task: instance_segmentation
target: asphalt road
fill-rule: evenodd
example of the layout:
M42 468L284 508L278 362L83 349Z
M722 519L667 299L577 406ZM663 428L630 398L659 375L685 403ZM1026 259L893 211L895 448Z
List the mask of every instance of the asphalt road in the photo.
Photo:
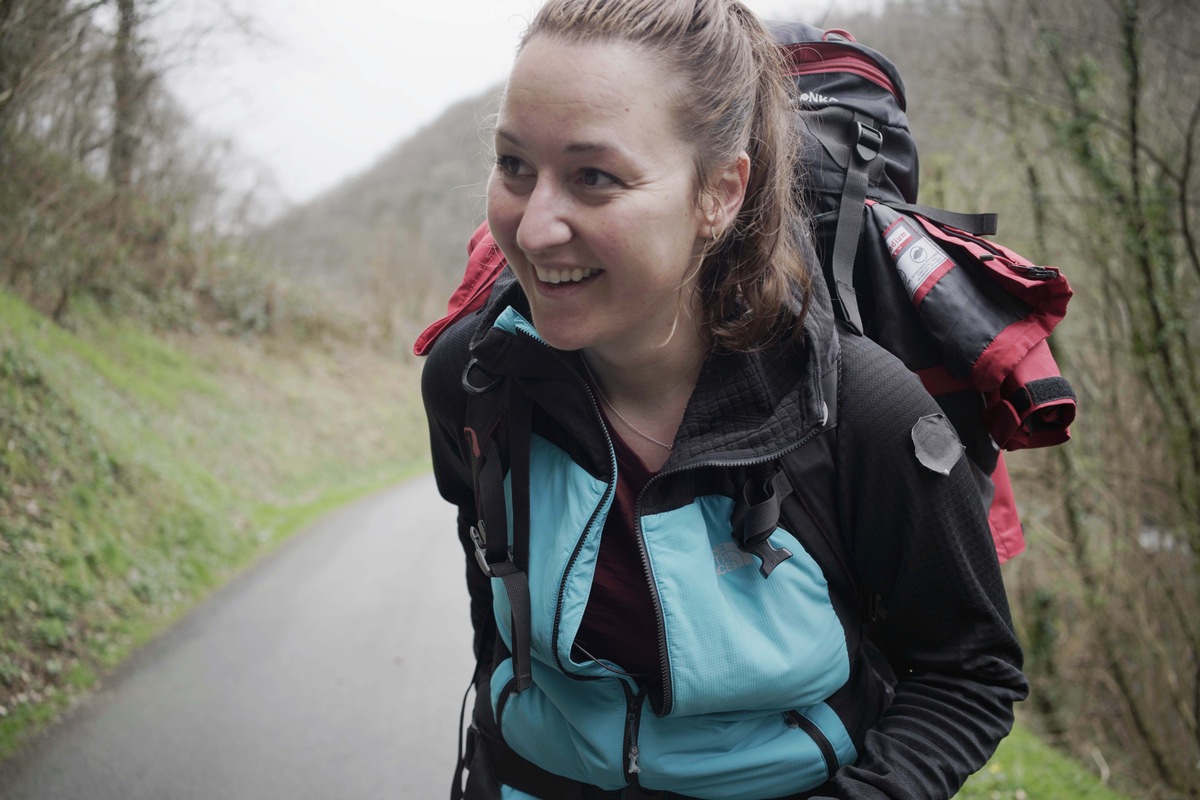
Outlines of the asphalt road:
M455 755L459 705L471 672L469 623L461 551L453 534L453 510L437 494L431 478L425 476L331 514L200 606L171 631L143 649L98 691L0 768L0 799L15 800L357 800L447 797Z

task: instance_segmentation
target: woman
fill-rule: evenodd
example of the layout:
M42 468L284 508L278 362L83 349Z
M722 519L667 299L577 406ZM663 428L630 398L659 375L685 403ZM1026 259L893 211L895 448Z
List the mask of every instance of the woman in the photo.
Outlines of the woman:
M837 331L797 219L789 97L773 42L754 15L730 0L549 0L524 34L495 128L496 164L488 185L487 225L509 264L482 310L445 330L432 352L423 380L439 489L458 509L476 632L476 703L465 761L467 798L947 798L985 762L1012 724L1012 705L1027 691L994 552L974 483L949 426L913 376L867 340ZM912 447L917 426L931 426L953 466L946 475L923 467Z

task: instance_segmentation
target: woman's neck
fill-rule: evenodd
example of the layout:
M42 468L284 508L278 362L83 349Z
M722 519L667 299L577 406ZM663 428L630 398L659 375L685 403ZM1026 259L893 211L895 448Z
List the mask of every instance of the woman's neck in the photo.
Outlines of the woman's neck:
M583 356L593 377L610 401L618 404L621 411L627 406L635 410L649 412L681 396L685 402L691 395L709 348L698 334L691 336L676 336L663 347L647 349L640 352L622 352L610 353L591 348L583 350Z
M599 390L609 422L629 447L635 451L651 471L657 471L667 459L677 431L699 376L708 348L697 332L696 336L674 337L665 346L638 352L609 353L588 349L581 354Z

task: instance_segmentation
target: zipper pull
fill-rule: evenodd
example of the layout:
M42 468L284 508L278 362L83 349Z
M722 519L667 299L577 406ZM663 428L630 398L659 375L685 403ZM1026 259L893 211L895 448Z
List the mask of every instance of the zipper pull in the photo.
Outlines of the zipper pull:
M639 749L635 743L629 751L629 762L627 772L630 774L639 774L641 771L638 761Z

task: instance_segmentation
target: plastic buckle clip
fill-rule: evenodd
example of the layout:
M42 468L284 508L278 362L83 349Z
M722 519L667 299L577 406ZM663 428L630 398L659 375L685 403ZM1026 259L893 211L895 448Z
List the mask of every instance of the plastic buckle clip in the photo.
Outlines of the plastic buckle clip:
M481 519L476 525L470 527L470 535L475 551L475 558L482 572L488 577L493 577L492 569L487 560L486 547L486 526Z
M863 162L871 162L881 152L883 141L883 135L879 130L860 121L856 122L857 130L855 149L858 156Z
M474 547L476 560L482 572L488 577L501 577L517 570L512 558L511 550L505 548L506 557L500 561L492 562L488 560L487 551L487 536L486 527L483 520L479 520L477 525L470 527L470 536Z

